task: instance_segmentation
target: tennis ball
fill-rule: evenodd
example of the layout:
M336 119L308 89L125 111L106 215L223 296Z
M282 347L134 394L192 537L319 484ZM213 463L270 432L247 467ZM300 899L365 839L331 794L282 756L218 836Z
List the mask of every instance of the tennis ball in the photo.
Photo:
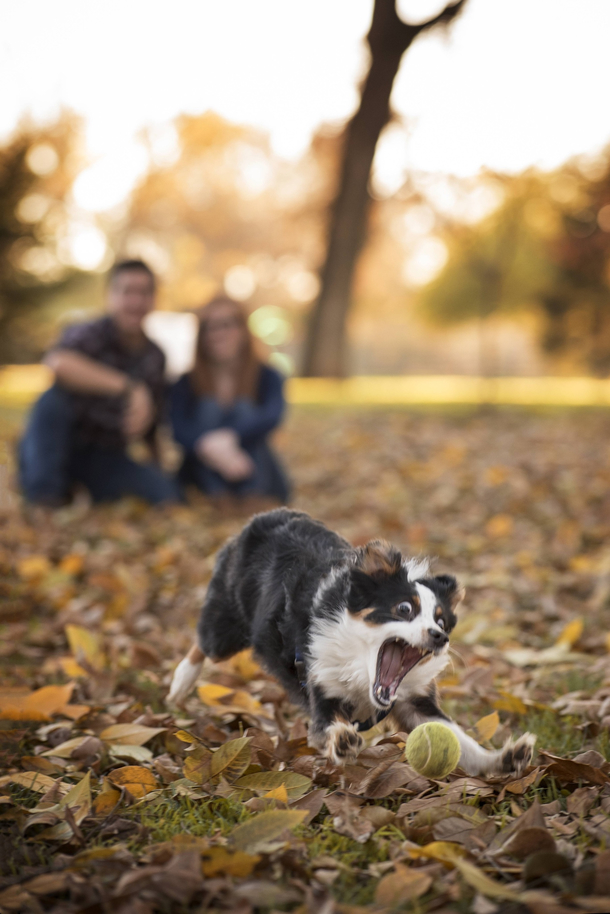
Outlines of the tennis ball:
M409 734L405 747L405 756L409 764L419 773L427 777L438 779L446 776L456 767L459 761L461 752L459 741L454 732L444 724L439 722L430 722L419 725Z

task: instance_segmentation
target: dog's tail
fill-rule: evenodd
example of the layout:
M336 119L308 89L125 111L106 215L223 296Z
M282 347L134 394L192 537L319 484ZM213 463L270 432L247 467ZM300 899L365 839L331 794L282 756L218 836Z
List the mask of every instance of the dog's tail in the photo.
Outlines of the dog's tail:
M193 688L198 678L201 671L205 655L198 645L194 644L182 661L179 663L174 673L168 696L167 701L173 704L180 705L184 702Z

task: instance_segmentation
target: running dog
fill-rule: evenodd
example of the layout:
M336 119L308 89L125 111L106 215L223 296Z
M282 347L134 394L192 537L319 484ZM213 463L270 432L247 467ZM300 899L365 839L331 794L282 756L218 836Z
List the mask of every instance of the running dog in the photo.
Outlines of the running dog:
M521 773L531 760L535 739L528 733L494 751L482 747L439 709L435 680L448 663L449 634L456 624L456 610L464 595L454 576L430 575L428 561L406 559L391 545L377 539L358 549L304 513L283 508L254 516L238 536L228 541L219 554L199 619L197 642L175 670L168 700L180 705L194 686L206 656L219 662L250 646L265 669L277 678L293 701L301 705L310 715L309 742L335 764L344 764L354 758L365 744L360 733L390 714L397 728L408 732L423 722L440 721L453 729L461 746L460 767L470 775Z

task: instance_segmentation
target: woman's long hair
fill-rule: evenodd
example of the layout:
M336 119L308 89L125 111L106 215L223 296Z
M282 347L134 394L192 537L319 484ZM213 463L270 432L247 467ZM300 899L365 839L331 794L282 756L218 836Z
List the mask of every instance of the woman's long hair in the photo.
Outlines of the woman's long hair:
M213 361L209 354L206 336L208 322L212 313L218 306L229 307L234 311L235 319L243 330L243 342L235 378L235 399L246 398L256 402L262 362L255 350L255 343L247 322L246 315L240 303L227 296L217 296L198 311L199 323L194 367L189 375L190 384L193 391L197 396L215 396L217 392L214 383Z

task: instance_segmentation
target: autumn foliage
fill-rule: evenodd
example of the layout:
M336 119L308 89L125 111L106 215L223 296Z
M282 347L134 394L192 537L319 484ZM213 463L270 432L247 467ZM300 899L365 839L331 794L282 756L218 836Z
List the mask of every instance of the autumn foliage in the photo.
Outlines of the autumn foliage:
M532 414L524 412L436 415L402 411L340 412L295 411L279 444L296 480L296 503L357 544L382 535L408 553L437 555L436 568L457 574L468 592L453 642L453 662L441 683L442 705L484 744L529 730L537 735L538 756L522 778L474 778L457 771L439 782L417 775L403 759L405 734L374 730L356 764L335 769L307 746L307 722L247 652L217 666L207 662L198 688L182 711L164 704L171 672L188 647L216 549L246 521L247 511L192 498L188 505L160 511L130 501L94 509L81 502L53 514L23 513L15 498L4 511L0 528L1 719L0 834L0 911L213 911L386 912L397 911L554 912L610 910L610 817L610 673L607 636L610 577L606 419L599 413Z

